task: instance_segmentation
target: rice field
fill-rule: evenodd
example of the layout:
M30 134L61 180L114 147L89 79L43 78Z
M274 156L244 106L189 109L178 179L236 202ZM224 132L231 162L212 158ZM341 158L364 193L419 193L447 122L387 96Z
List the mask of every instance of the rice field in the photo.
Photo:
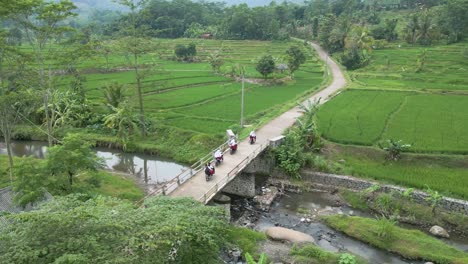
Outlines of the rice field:
M459 153L464 154L468 153L468 95L433 94L395 91L361 90L347 90L323 106L317 116L319 127L324 137L333 141L338 142L365 145L375 145L378 141L388 139L400 139L412 146L410 151L423 152Z
M228 128L240 122L241 83L230 75L232 69L240 65L245 67L246 79L259 79L263 77L255 70L256 61L263 55L270 54L280 62L284 60L285 52L291 45L303 45L298 42L234 41L178 39L172 40L164 40L154 39L157 50L144 56L141 61L149 67L145 72L143 83L143 100L145 113L151 119L161 125L172 126L192 131L213 134L222 134ZM283 84L261 85L257 81L245 82L245 119L255 126L258 118L286 104L292 104L300 97L312 92L320 86L323 81L323 66L321 61L317 59L311 48L304 48L307 52L307 61L295 75L294 80L286 80ZM115 82L127 85L126 93L134 104L136 114L137 110L137 96L135 76L123 54L112 53L107 57L99 54L77 66L86 80L84 84L87 97L96 106L101 105L104 100L103 91L105 85ZM174 49L177 44L188 44L193 42L197 45L196 61L192 63L174 61ZM209 55L218 52L225 62L220 73L214 73L207 59ZM65 89L72 80L72 76L62 76L58 84ZM277 72L270 76L271 79L282 79L289 74Z
M389 139L401 140L412 145L411 151L419 152L468 154L468 47L466 42L452 45L445 45L425 47L413 47L395 44L391 48L373 50L371 63L366 67L353 71L349 71L350 83L347 90L323 106L317 117L320 129L325 138L340 143L363 145L376 145L379 141Z
M372 51L372 59L369 66L350 72L350 76L353 81L352 88L405 90L434 91L468 91L468 43L457 43L459 44L424 47L409 47L404 44L385 49L380 49ZM426 54L423 65L419 70L424 50Z

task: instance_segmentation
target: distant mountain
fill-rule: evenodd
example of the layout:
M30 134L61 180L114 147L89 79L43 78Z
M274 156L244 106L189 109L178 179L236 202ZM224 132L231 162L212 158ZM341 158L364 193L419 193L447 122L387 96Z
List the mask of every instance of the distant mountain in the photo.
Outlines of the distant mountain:
M96 9L103 10L116 10L123 11L127 9L127 8L110 0L72 0L73 3L77 6L80 13L83 12L85 13Z
M92 9L111 10L116 10L123 11L128 10L124 7L116 3L111 0L72 0L81 12L87 12ZM209 2L225 2L228 6L241 4L244 3L251 7L260 6L265 6L270 4L273 0L203 0ZM288 2L301 4L304 3L304 0L288 0ZM280 5L284 0L280 0L275 2ZM200 0L191 0L195 2Z
M204 1L211 2L225 2L228 6L242 4L242 3L246 3L249 7L264 6L268 5L273 1L271 0L223 0L217 1L219 0L206 0ZM304 0L288 0L287 2L301 4L305 3L304 2ZM282 0L278 0L280 1L274 1L278 4L280 4L284 1Z

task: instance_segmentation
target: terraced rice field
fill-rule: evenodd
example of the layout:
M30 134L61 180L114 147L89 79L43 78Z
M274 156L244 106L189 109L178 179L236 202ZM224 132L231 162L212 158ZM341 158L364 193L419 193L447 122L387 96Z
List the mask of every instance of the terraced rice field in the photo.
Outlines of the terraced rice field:
M212 134L216 133L221 134L228 128L239 123L240 119L241 89L241 83L230 75L232 69L240 65L244 66L246 71L246 79L260 79L261 75L255 70L256 63L262 55L271 54L281 62L285 55L285 51L292 45L303 45L298 42L233 41L175 39L177 40L154 40L158 47L154 52L144 56L140 61L152 66L143 81L144 107L146 115L151 119L161 125L175 126L183 129ZM280 85L260 85L256 82L245 83L245 117L248 123L255 125L259 117L277 109L287 103L291 104L300 97L317 89L323 81L323 74L322 63L315 56L311 48L304 48L308 52L306 64L301 66L300 70L295 73L295 79L286 81ZM129 67L124 55L117 53L112 53L107 59L102 55L96 55L92 60L84 62L76 67L81 69L86 80L85 85L87 97L97 106L101 105L104 100L102 87L113 82L127 85L127 94L135 106L135 112L137 112L137 100L134 73ZM177 44L188 44L192 42L197 45L197 51L196 62L192 63L181 62L174 60L174 49ZM219 52L225 63L221 68L221 73L215 74L207 61L208 55L215 52ZM60 79L61 87L68 87L73 77L67 76ZM287 73L277 73L269 77L277 79L287 77Z
M468 50L466 42L454 45L427 47L396 47L373 51L371 64L364 68L349 72L352 82L349 86L350 90L344 92L325 105L318 114L319 128L327 139L337 142L362 145L376 145L379 141L391 138L401 140L412 145L411 151L422 152L459 153L468 154ZM417 72L418 60L425 48L426 56L424 65L421 70Z
M376 50L372 53L372 61L370 65L364 68L351 72L350 75L353 80L352 88L413 90L458 91L468 92L468 43L460 43L458 44L441 46L425 47L400 47L396 46L388 49ZM420 59L424 50L426 51L426 55L422 69L418 72L418 59Z
M400 139L412 145L411 151L429 152L468 153L468 95L454 95L432 94L390 91L350 90L344 92L322 107L317 117L319 125L324 137L337 142L367 145L375 145L379 140L390 139Z

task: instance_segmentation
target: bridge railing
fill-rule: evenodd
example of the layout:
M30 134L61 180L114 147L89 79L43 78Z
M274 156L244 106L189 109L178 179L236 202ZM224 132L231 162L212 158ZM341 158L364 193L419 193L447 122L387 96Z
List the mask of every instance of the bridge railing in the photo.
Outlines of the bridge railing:
M204 169L206 164L214 161L213 153L219 148L224 154L228 149L228 142L226 142L214 149L208 154L203 157L194 163L189 167L173 178L167 181L163 184L148 194L143 198L136 203L141 204L144 200L151 196L158 195L168 195L176 189L182 184L187 181L196 174L203 169Z
M220 180L208 190L200 197L197 200L206 204L209 201L221 190L242 170L265 149L268 145L269 144L262 144L244 159L230 171L228 172L227 177L225 177Z

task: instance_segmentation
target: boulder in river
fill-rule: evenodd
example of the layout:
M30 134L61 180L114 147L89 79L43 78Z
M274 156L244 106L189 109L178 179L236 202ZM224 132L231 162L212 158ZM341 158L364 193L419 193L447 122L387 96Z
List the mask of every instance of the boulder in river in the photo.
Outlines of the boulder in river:
M281 227L269 227L265 232L267 236L268 237L273 240L288 241L293 243L308 242L314 243L315 242L312 236L309 235L298 231Z
M429 232L435 236L439 237L448 238L449 238L449 235L447 231L443 228L439 226L435 225L430 228Z

